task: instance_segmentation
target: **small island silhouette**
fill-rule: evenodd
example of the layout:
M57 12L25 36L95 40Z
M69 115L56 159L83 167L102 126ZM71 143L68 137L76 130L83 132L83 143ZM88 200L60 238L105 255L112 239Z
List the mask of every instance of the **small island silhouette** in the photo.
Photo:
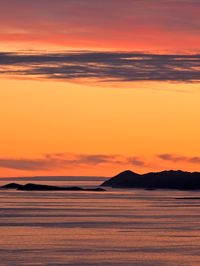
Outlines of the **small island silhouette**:
M142 188L150 190L157 189L170 189L191 190L200 190L200 172L186 172L179 170L173 170L158 172L152 172L144 174L138 174L129 170L126 170L111 178L100 185L104 187L121 188Z
M13 189L11 190L29 191L95 191L99 192L104 191L106 190L102 188L101 187L93 188L84 188L76 186L68 187L53 186L49 185L45 185L29 183L24 185L16 183L10 183L0 187L0 189L9 190Z

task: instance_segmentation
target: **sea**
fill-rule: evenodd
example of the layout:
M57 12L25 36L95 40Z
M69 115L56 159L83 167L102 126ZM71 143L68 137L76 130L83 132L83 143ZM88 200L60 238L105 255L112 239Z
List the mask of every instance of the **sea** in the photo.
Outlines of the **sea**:
M105 192L83 191L32 191L0 190L0 266L16 266L20 265L35 266L62 266L66 265L75 266L164 266L200 266L200 191L158 190L130 189L118 189L106 188ZM69 186L73 185L87 187L97 187L106 179L101 177L37 177L33 178L26 178L0 179L0 186L12 182L24 184L29 183Z

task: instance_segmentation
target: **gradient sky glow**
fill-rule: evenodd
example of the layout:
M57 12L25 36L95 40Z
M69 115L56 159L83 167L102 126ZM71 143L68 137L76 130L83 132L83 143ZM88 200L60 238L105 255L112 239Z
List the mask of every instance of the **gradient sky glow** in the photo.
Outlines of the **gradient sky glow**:
M200 109L199 105L200 95L200 1L190 0L165 0L161 1L151 0L104 0L100 1L86 0L44 0L38 1L16 0L0 0L0 116L1 120L0 143L0 176L71 175L100 175L109 176L128 168L137 172L156 171L166 169L179 169L191 171L200 171Z

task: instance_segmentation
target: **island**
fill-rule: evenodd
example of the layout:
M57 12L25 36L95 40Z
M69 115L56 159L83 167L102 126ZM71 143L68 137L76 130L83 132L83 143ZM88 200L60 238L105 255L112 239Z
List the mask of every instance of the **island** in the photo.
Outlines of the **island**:
M144 174L138 174L129 170L122 172L115 176L107 180L101 184L102 187L123 188L141 188L149 190L158 189L170 189L191 190L200 190L200 172L186 172L179 170L173 170L158 172L152 172Z
M105 189L101 187L93 188L84 188L76 186L68 187L64 187L48 185L38 184L29 183L24 185L16 183L10 183L0 187L0 189L5 190L11 190L28 191L93 191L100 192L105 191Z

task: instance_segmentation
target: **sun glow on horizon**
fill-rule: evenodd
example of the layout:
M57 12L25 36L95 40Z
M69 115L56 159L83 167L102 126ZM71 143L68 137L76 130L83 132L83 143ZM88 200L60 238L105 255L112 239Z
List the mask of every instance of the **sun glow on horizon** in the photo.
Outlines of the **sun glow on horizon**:
M140 173L168 169L179 169L191 171L200 171L200 145L199 141L200 129L199 119L200 115L199 101L200 93L200 52L199 3L192 1L185 1L180 5L178 1L125 1L116 0L102 1L43 1L8 0L1 4L0 15L0 110L1 124L0 141L1 145L0 158L0 177L9 176L58 175L98 175L109 176L126 169L131 169Z

